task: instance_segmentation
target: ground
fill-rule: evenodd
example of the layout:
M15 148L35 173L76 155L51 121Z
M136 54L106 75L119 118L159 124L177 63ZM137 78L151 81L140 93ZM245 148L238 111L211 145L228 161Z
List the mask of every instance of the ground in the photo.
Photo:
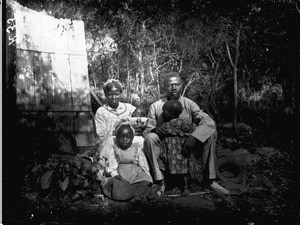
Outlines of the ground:
M218 169L235 159L240 170L237 174L229 168L219 172L220 179L219 183L231 191L232 195L225 195L219 194L212 190L203 188L193 192L190 196L166 195L149 199L139 199L134 201L124 202L113 201L100 194L100 196L88 191L77 194L76 198L65 191L34 191L22 188L20 192L4 196L4 224L73 224L139 224L149 222L153 224L182 224L186 221L190 224L280 224L299 224L300 220L299 201L299 191L296 187L293 154L282 152L273 148L264 147L252 153L244 149L238 149L234 151L227 149L218 150ZM17 182L9 187L13 189L21 184Z

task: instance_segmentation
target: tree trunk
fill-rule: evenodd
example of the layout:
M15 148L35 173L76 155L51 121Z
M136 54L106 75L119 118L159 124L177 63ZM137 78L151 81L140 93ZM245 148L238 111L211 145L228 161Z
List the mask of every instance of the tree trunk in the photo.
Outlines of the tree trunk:
M144 77L144 69L143 62L142 58L143 58L142 54L142 50L140 50L139 53L139 57L140 73L140 89L141 87L140 92L140 101L143 101L144 91L144 84L145 86L144 82L145 84Z
M242 25L241 23L237 29L236 39L235 50L234 62L233 59L233 58L231 54L229 46L228 41L222 30L221 31L222 35L223 34L225 41L227 52L230 63L233 69L234 87L234 106L233 125L233 130L236 131L237 117L237 77L238 63L239 55L240 39L240 35L242 27Z
M237 74L239 54L240 39L240 35L242 27L242 24L240 24L239 28L238 26L236 41L236 48L234 64L233 68L234 82L234 114L233 127L236 131L237 117L237 105L238 101L237 96L238 96L237 85Z
M132 102L130 98L130 91L131 93L130 85L131 81L130 83L131 79L130 81L130 73L129 62L129 58L127 55L126 65L127 63L127 101L131 103L132 103Z

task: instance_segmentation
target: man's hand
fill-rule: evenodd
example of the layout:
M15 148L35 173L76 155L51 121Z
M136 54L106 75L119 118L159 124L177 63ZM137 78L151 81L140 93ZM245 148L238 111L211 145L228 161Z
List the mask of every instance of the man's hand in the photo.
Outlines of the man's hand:
M164 131L164 130L159 127L157 127L152 130L150 131L157 134L161 140L168 134Z
M188 158L192 152L195 147L196 139L194 136L190 135L186 140L183 145L181 153L185 158Z
M128 181L122 177L120 176L122 175L117 175L115 176L114 177L114 178L122 182L130 184L129 183L129 181Z

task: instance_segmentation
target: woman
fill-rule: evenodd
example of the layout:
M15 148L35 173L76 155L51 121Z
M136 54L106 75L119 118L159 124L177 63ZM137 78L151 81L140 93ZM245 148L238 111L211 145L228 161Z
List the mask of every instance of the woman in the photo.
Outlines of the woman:
M107 103L97 109L95 116L95 120L96 132L99 138L99 143L100 145L109 137L114 135L113 132L116 124L123 119L127 119L131 117L133 112L135 111L136 107L130 104L131 103L126 103L120 102L121 95L123 90L122 84L118 80L114 79L109 79L103 86L104 93L107 99ZM133 142L139 142L143 143L143 136L135 136ZM137 133L141 132L139 127L135 127Z

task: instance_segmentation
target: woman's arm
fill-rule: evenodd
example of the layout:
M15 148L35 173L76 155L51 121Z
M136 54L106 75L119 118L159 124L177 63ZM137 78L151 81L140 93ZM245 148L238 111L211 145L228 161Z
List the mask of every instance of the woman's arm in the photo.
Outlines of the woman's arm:
M101 107L97 110L97 111L95 115L95 122L96 132L101 143L105 138L106 138L109 132L106 117L104 111L105 109Z

